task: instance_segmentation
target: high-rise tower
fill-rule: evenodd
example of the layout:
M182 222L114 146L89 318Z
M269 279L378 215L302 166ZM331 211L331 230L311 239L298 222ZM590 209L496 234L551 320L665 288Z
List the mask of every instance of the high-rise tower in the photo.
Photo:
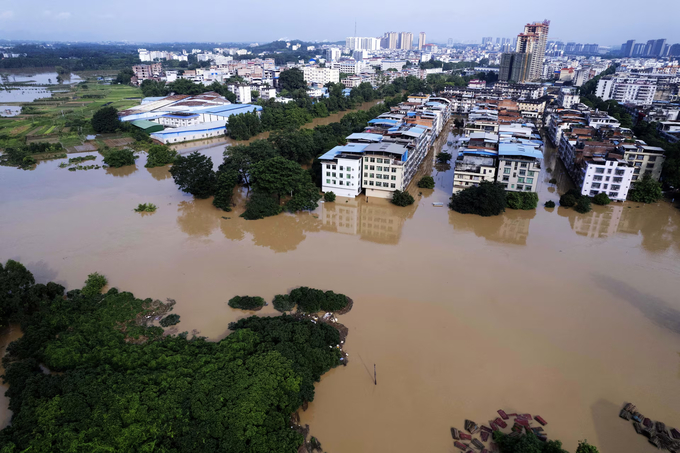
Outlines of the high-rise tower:
M550 21L546 20L542 22L536 22L525 25L524 32L519 34L517 38L516 49L516 53L526 53L531 54L531 61L527 77L527 80L537 80L541 78L547 40L549 29Z
M426 34L425 32L421 32L419 33L418 50L422 50L424 45L426 42Z

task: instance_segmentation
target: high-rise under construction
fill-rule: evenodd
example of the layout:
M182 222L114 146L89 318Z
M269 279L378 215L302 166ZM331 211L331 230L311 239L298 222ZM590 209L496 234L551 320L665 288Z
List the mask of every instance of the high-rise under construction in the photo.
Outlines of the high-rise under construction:
M529 69L527 76L527 80L537 80L541 79L546 46L549 29L550 21L546 20L542 22L536 22L525 25L524 32L519 34L517 38L515 53L522 53L531 54Z

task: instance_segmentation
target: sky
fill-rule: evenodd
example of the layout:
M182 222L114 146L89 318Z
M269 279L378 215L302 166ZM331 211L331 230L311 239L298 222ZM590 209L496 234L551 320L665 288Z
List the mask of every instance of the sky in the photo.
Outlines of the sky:
M113 0L98 2L79 0L0 0L0 39L67 41L196 42L268 42L283 38L310 41L338 41L354 35L355 20L357 25L357 36L379 36L388 31L427 32L427 42L444 43L450 38L458 42L480 42L483 36L514 38L522 30L525 23L549 19L551 23L549 39L617 46L629 39L645 42L650 39L666 38L668 43L680 43L680 29L677 25L680 14L680 0L647 0L642 3L632 0L572 0L568 2L549 0L486 0L482 1L440 0L417 2L410 0L375 1L371 0L346 0L337 3L306 0L165 0L161 2L138 0Z

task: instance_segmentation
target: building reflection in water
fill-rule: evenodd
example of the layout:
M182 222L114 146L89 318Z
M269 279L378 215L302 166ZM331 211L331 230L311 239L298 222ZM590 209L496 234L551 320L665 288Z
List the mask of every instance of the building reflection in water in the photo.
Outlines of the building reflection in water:
M406 220L413 217L416 209L417 203L407 207L399 207L392 204L387 199L370 198L367 203L365 196L360 196L354 199L339 198L333 203L326 203L322 204L320 216L323 230L352 235L359 235L361 239L384 244L397 244L400 239L403 226Z
M498 216L486 217L470 214L461 214L454 211L449 211L449 223L453 226L454 230L467 231L473 232L478 237L482 237L490 241L502 243L521 245L526 245L527 240L529 233L529 226L531 221L536 215L536 210L525 211L508 209L505 213Z
M637 203L627 202L625 203L613 203L605 207L596 206L590 213L580 214L563 208L558 211L560 216L567 217L572 228L577 234L592 238L603 238L612 237L617 234L623 234L641 236L642 240L641 245L645 250L655 253L665 251L671 247L680 250L680 229L677 225L680 221L680 212L672 204L665 202L647 205Z

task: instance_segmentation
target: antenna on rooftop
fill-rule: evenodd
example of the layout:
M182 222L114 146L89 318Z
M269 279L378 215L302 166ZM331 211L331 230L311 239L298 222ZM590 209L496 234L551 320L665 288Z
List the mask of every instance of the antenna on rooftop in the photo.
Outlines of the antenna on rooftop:
M358 36L357 35L357 23L355 20L355 28L354 37Z

